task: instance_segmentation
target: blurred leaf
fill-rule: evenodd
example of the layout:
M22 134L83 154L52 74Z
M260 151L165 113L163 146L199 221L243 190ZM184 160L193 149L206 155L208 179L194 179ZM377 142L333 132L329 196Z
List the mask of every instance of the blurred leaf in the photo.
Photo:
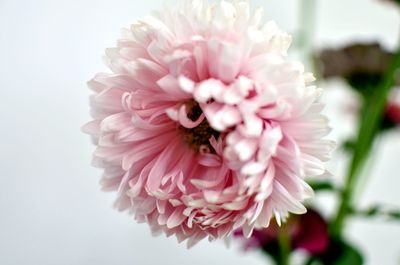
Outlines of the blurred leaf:
M343 250L342 254L338 259L337 261L332 264L339 265L362 265L363 263L363 258L358 250L348 245L343 245Z
M350 139L350 140L345 141L342 146L342 147L345 151L352 152L354 150L355 146L355 141L354 139Z
M356 216L357 216L369 218L376 217L385 217L391 219L399 220L400 222L400 209L391 209L390 210L388 206L380 205L376 205L370 207L366 209L361 210L357 209L352 209L350 213Z
M319 257L318 257L322 264L327 265L360 265L364 264L364 260L362 255L358 249L345 242L341 240L335 239L337 240L332 240L330 245L328 251Z
M347 80L350 86L362 96L366 99L371 98L369 97L373 96L374 92L381 82L382 82L383 74L361 73L354 73L348 77Z
M393 212L389 212L388 215L389 216L392 218L400 220L400 211L395 211Z
M315 192L324 191L338 191L338 189L329 181L310 181L309 184Z

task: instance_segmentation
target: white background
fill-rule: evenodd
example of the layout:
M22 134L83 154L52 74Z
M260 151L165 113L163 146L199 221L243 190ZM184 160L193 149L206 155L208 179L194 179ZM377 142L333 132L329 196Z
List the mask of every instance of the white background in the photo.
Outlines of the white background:
M104 48L113 46L119 35L119 29L161 6L162 0L137 1L133 0L0 0L0 222L0 265L7 265L151 265L155 264L200 265L233 265L246 264L259 265L268 263L257 253L245 254L239 251L237 245L227 250L222 243L212 243L204 242L189 251L173 239L152 238L146 225L138 225L126 214L112 209L113 194L100 192L98 181L99 171L90 166L91 154L94 148L87 137L80 132L80 126L90 120L88 102L89 91L85 83L97 72L106 70L101 60ZM392 48L396 42L400 15L396 8L376 0L320 0L319 4L316 37L316 47L339 45L353 39L379 40ZM367 186L359 199L362 205L368 205L372 200L400 205L400 177L398 166L400 151L400 132L395 132L382 140L382 146L375 155L377 161L367 182ZM350 227L351 238L367 253L368 265L391 265L400 264L400 225L378 221L368 224L363 221L354 221ZM285 31L294 32L297 27L297 0L259 0L252 3L266 7L266 18L276 20ZM340 101L342 96L336 93L329 101L328 111L334 111L334 101ZM331 117L338 136L343 123L342 119ZM339 167L332 172L338 176L341 172ZM341 85L335 82L326 85L334 87Z

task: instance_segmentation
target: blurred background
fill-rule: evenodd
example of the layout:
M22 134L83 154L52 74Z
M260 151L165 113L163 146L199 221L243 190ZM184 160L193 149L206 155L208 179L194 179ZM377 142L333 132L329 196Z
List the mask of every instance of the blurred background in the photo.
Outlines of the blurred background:
M1 265L73 265L104 265L108 264L129 265L175 264L210 265L267 264L259 252L243 253L235 243L229 249L221 242L213 243L203 242L189 251L172 238L152 237L147 225L136 224L126 213L120 213L112 208L114 194L101 192L98 184L100 171L90 166L91 154L94 149L88 137L80 132L80 126L90 120L88 98L90 92L85 83L96 73L107 70L101 61L105 47L112 47L119 36L119 29L128 26L154 9L162 7L163 0L134 1L130 0L67 0L0 0L0 261ZM319 0L317 4L317 13L313 47L317 49L328 47L333 48L355 41L379 41L387 49L393 48L397 42L400 22L400 10L392 3L376 0ZM379 149L373 155L376 162L369 168L370 176L358 200L362 206L376 201L389 204L400 204L400 175L398 170L400 150L400 130L394 130L382 137ZM394 223L378 221L368 222L354 219L348 227L351 239L366 254L367 264L400 265L400 226ZM354 128L351 119L343 117L337 107L350 96L345 83L337 79L320 84L327 89L324 98L328 105L326 109L334 129L330 139L340 139L351 133ZM250 0L254 6L264 6L266 19L276 21L281 28L295 36L299 27L299 0ZM334 156L331 167L332 175L340 182L345 161L339 153ZM328 212L333 207L332 198L322 196L317 203Z

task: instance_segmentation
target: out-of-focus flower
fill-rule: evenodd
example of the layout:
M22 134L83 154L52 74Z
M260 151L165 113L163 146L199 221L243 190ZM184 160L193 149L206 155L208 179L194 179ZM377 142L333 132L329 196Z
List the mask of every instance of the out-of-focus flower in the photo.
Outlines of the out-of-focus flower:
M392 121L395 124L399 124L400 122L400 106L398 103L392 104L394 103L389 103L387 108L386 113L388 120Z
M373 90L380 84L393 59L394 54L382 48L380 44L376 43L356 43L337 49L326 49L321 51L316 57L316 64L322 77L328 79L328 78L337 77L342 78L348 81L350 85L364 95L370 95ZM400 84L400 79L398 79L396 84Z
M337 49L326 49L321 51L317 58L318 65L323 78L339 77L344 78L348 78L355 74L365 74L380 75L385 72L389 66L393 56L393 54L387 51L383 50L379 43L356 43Z
M315 58L319 71L323 78L329 79L335 77L343 78L361 95L370 100L373 96L376 89L378 89L394 57L393 53L383 49L378 43L357 43L338 49L327 49L320 52ZM383 131L397 126L400 122L400 100L398 88L393 88L392 92L389 96L386 109L380 129ZM351 103L346 108L358 114L363 106L361 98L355 94ZM400 78L397 77L395 86L400 85Z
M400 88L395 88L390 95L388 100L384 118L384 127L390 127L388 128L394 127L400 125Z
M94 156L94 165L104 169L102 184L105 190L118 190L117 208L131 211L139 222L148 222L154 232L164 232L168 235L176 235L179 241L188 240L189 247L206 236L211 240L228 236L240 226L248 237L255 227L267 227L273 215L280 222L289 212L300 214L307 212L301 202L312 195L312 190L303 177L325 174L324 162L329 158L334 145L331 141L322 139L329 131L326 118L320 113L323 107L318 101L321 90L308 85L313 79L312 75L304 72L302 63L286 61L285 56L292 39L272 22L262 23L262 8L251 15L248 1L218 1L210 5L206 0L192 0L147 17L124 31L117 47L106 51L107 62L113 73L97 75L89 84L95 93L91 100L93 120L83 128L94 137L97 147Z
M250 238L244 240L244 246L245 250L261 248L270 252L277 251L279 234L281 229L285 230L283 232L288 234L292 250L300 249L312 255L317 255L323 253L328 248L330 239L329 238L328 227L327 223L319 213L313 210L309 210L306 214L298 216L291 216L283 228L278 226L276 223L271 223L270 227L260 230L255 230ZM242 237L241 231L236 231L235 236ZM278 253L269 253L274 254Z

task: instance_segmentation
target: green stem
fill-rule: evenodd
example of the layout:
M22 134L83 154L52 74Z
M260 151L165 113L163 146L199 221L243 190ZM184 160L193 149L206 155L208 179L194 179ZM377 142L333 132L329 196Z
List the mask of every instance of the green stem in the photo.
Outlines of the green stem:
M345 182L345 186L341 197L339 206L336 217L331 224L331 232L335 237L340 237L343 229L344 223L349 211L352 207L354 191L358 182L357 181L361 171L371 150L378 128L381 122L389 92L394 83L395 75L397 70L400 66L400 46L394 57L391 65L385 76L383 81L380 86L376 89L374 94L371 98L370 102L365 102L364 113L359 127L357 140L352 159Z
M279 242L279 251L280 249L279 258L279 265L289 265L290 251L291 253L290 244L290 240L287 229L286 230L285 225L283 225L279 230L278 238Z

